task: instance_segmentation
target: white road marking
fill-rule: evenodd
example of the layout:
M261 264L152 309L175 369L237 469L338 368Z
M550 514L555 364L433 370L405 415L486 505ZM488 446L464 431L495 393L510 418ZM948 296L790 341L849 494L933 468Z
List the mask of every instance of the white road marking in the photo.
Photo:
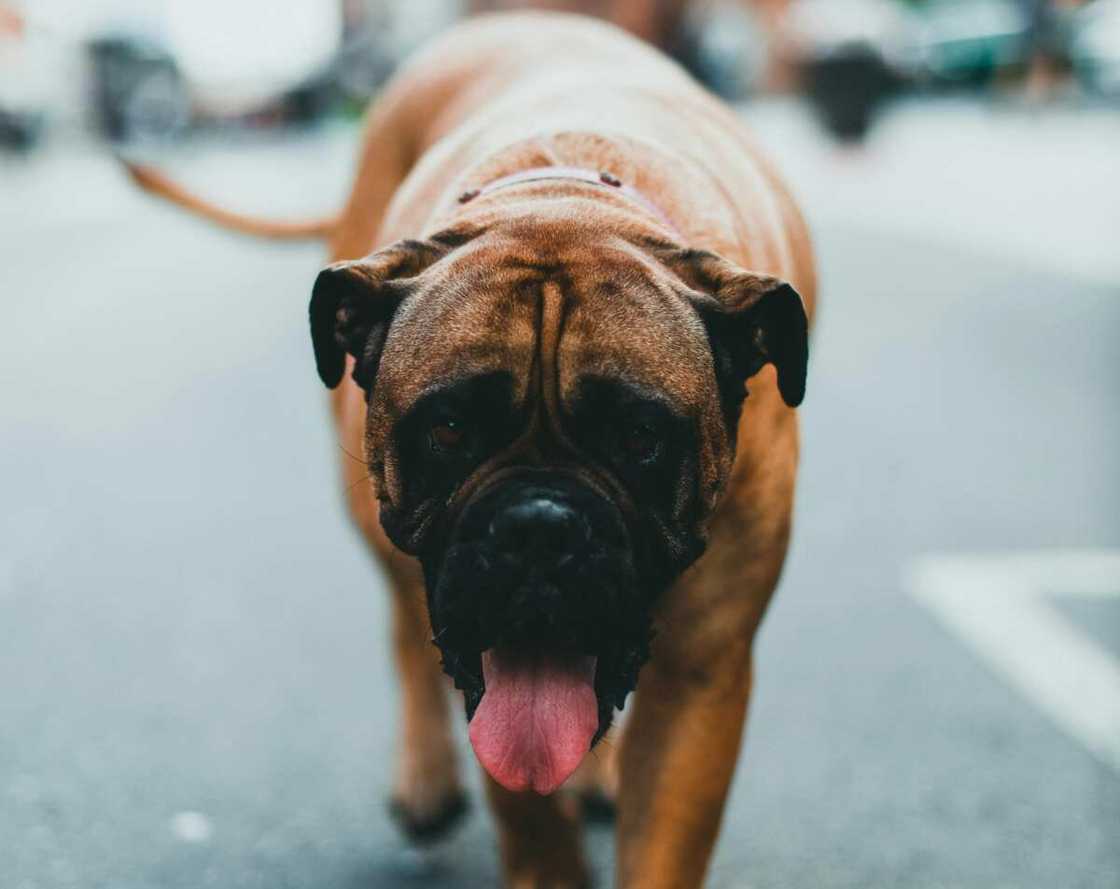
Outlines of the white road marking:
M1003 554L925 556L913 564L906 580L910 592L950 630L963 639L1005 679L1065 731L1111 768L1120 773L1120 664L1109 652L1075 628L1044 596L1120 597L1120 550L1057 550Z
M176 814L172 817L170 824L172 833L180 840L187 843L204 843L210 840L213 833L213 824L205 814L193 811L184 811Z

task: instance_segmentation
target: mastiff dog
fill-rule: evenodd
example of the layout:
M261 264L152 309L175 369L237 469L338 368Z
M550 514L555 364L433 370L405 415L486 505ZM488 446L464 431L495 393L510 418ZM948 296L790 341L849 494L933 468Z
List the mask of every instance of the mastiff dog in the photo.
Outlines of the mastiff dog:
M318 375L330 390L350 514L384 567L392 600L392 642L401 688L392 813L408 837L425 842L445 832L465 809L452 720L465 717L498 829L505 878L509 887L579 887L588 883L579 830L582 812L616 806L617 885L628 889L684 889L701 886L738 756L752 681L752 642L779 578L790 533L798 450L797 406L803 399L815 276L806 227L774 170L758 153L740 119L658 52L609 25L569 15L525 13L475 18L445 33L403 66L371 107L350 201L328 222L272 223L244 217L193 197L150 168L132 168L140 184L223 224L264 236L324 235L333 261L314 280L309 326ZM631 697L624 730L611 729L616 714Z

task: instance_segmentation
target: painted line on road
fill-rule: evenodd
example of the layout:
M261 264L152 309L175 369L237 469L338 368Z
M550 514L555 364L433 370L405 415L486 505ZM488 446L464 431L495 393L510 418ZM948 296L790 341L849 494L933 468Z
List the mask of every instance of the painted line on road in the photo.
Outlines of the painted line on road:
M1104 763L1120 773L1120 662L1091 638L1082 633L1044 598L1048 596L1120 597L1120 550L1058 550L976 555L931 555L918 559L908 571L907 586L913 596L1047 716Z

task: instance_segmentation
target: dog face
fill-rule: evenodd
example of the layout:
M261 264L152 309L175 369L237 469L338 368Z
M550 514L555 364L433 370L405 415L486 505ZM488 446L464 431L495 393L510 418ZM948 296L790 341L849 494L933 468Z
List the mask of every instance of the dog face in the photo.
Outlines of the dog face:
M652 608L659 594L703 552L708 521L730 473L745 380L767 362L775 363L783 397L795 405L804 393L806 321L800 299L788 284L736 268L719 257L621 233L617 227L537 212L392 245L360 261L334 264L319 275L311 302L312 332L320 375L333 388L351 361L353 377L368 395L366 452L386 532L397 547L418 557L424 567L433 632L446 670L464 693L475 750L496 779L512 789L553 790L609 726L649 653ZM528 711L553 747L536 751L532 738L517 740Z

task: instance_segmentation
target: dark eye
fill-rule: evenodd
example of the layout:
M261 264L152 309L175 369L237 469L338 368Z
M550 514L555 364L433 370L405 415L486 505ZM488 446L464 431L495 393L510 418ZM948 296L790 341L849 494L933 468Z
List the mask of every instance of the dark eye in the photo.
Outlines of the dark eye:
M429 432L429 442L433 451L444 453L452 453L459 450L465 446L467 437L465 424L461 420L451 419L445 419L434 423Z
M648 421L637 421L626 426L621 430L620 445L621 450L626 459L641 463L649 463L656 459L661 451L662 439L656 425Z

